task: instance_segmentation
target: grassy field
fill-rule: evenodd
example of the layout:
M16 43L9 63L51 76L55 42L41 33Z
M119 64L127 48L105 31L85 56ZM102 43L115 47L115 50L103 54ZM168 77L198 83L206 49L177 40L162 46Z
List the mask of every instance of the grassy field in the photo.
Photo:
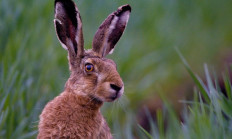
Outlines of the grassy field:
M92 39L96 30L104 19L121 5L128 3L132 6L132 13L126 30L116 47L114 54L108 56L118 64L118 70L125 83L125 95L117 102L104 104L102 111L110 126L115 138L124 138L129 139L135 136L141 138L230 138L232 134L232 101L230 77L224 67L228 67L228 72L231 71L232 21L231 15L232 11L232 1L228 0L156 0L131 1L119 0L75 0L82 16L86 50L91 48ZM53 23L54 1L50 0L29 1L25 0L0 0L0 138L6 139L35 138L37 133L38 116L46 103L62 91L69 74L66 51L61 47L55 34ZM148 133L139 126L138 117L140 109L147 106L146 102L156 100L157 95L161 97L163 103L162 108L154 115L147 110L145 114L149 117L149 122L152 132ZM169 99L185 106L181 110L182 121L180 121L178 115L174 109L174 104L170 103ZM191 100L187 100L177 92L181 88L188 88L185 93L193 96ZM222 94L218 83L221 78L226 82L221 87L225 88L226 97ZM179 49L186 58L181 58L175 48ZM197 72L200 78L196 77L191 71ZM204 62L208 64L210 71L206 65L203 69ZM186 63L185 59L191 66Z

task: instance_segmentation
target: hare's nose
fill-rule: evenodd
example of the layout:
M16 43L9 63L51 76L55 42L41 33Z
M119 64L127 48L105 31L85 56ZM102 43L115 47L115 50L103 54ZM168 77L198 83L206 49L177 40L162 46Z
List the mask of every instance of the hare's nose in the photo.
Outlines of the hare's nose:
M116 91L118 91L116 92L120 91L122 87L120 87L114 84L110 84L110 87Z

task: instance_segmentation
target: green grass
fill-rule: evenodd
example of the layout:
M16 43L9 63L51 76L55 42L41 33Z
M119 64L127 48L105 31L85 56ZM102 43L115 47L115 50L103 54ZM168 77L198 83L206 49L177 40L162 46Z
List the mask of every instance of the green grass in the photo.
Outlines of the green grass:
M162 113L158 112L156 122L150 122L151 127L157 127L152 129L152 135L143 129L141 129L148 138L182 138L187 139L196 138L203 139L207 138L214 139L220 139L222 138L227 139L231 138L232 134L232 101L231 97L230 97L232 93L230 80L225 77L229 77L229 74L224 74L224 84L223 88L226 88L226 92L223 94L216 78L212 78L207 66L208 65L204 65L206 81L206 84L202 82L202 80L195 75L185 60L180 53L179 53L185 66L187 71L188 71L195 83L198 88L194 92L194 99L191 101L187 101L183 100L180 102L184 103L184 109L182 114L183 122L179 121L177 114L174 113L172 109L167 102L165 106ZM167 126L164 130L164 119L161 117L167 117Z
M225 86L228 99L222 96L218 87L216 78L208 75L208 68L205 69L207 84L203 84L199 77L203 77L202 66L204 62L214 66L213 71L220 74L225 64L225 60L231 55L232 35L231 0L188 0L145 0L141 1L109 0L80 0L76 1L82 17L84 27L85 47L90 48L94 34L102 21L113 11L122 4L129 3L132 7L132 13L126 30L118 44L113 55L108 56L118 63L118 70L125 83L125 95L118 101L114 103L106 103L102 110L116 138L132 138L136 135L140 138L145 138L151 136L155 138L211 138L229 137L231 130L231 107L232 103L231 82L227 72L222 76L225 81ZM61 92L69 75L66 51L62 49L55 35L53 24L53 0L30 1L26 0L0 0L0 138L35 138L37 131L38 117L45 104ZM183 83L192 81L189 77L193 78L198 89L195 93L195 100L191 101L181 100L187 103L184 112L185 122L181 125L173 107L165 97L177 92L172 91L179 86L184 87ZM152 129L151 135L145 134L138 125L137 118L139 111L147 101L155 98L155 94L162 94L165 103L164 110L157 113L157 124L152 120L153 114L149 118ZM187 65L183 65L174 47L178 47L189 62L192 68ZM168 118L168 128L163 125ZM199 73L198 78L192 71ZM185 92L192 94L193 91ZM200 91L202 98L198 95Z

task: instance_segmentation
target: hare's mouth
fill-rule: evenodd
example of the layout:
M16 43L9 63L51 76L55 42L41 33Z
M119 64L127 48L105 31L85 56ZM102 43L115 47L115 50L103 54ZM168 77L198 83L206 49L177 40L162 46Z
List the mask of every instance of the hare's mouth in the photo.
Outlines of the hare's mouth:
M117 93L116 95L115 95L111 97L108 98L113 101L117 99L118 97Z

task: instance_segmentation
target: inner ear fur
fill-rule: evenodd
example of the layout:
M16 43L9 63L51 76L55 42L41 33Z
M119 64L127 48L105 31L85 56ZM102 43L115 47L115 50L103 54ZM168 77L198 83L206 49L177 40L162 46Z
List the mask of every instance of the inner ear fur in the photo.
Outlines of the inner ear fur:
M93 51L97 53L100 57L103 57L113 51L114 47L122 35L128 22L131 9L130 5L127 4L120 7L114 12L108 16L105 20L100 26L94 37L93 42Z

